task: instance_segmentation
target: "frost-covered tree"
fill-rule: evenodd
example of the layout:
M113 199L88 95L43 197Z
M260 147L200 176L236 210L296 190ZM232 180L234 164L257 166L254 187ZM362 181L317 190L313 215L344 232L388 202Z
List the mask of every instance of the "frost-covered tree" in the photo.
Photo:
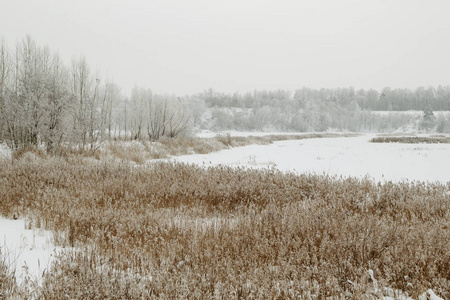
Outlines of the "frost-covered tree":
M42 135L42 140L47 146L47 150L51 152L54 151L56 146L67 140L71 128L70 116L71 118L70 110L73 106L74 102L74 98L70 91L69 78L69 74L58 55L54 55L51 62L51 67L50 76L47 78L46 87L47 92L44 104L45 113L43 121L43 126L40 131Z
M181 100L176 98L173 96L154 96L148 106L148 135L151 140L155 141L165 136L171 138L188 134L191 127L191 117L185 104Z
M53 150L54 146L61 143L67 130L67 110L71 101L71 96L68 86L68 75L66 69L57 54L53 53L46 47L40 47L28 36L17 45L13 54L9 53L3 41L0 47L0 108L1 120L0 125L1 139L6 141L12 148L18 148L22 146L44 144L48 150Z
M151 90L137 87L132 90L130 99L123 109L123 114L128 121L125 121L125 131L129 132L132 138L142 140L148 138L149 140L156 141L163 137L175 137L187 134L192 128L190 111L184 101L174 96L158 95L154 95Z
M122 99L121 91L120 87L116 84L110 81L108 81L102 89L100 103L101 101L100 114L100 130L102 134L102 138L106 137L110 140L113 136L113 112L114 108L119 104Z
M74 96L76 103L73 113L74 119L74 136L73 141L81 143L84 148L88 144L92 146L98 141L101 136L99 129L100 120L99 99L100 99L99 92L100 80L97 76L93 76L85 58L83 57L72 61L72 67L71 74L72 78L71 91Z
M4 136L4 132L6 128L6 121L5 123L6 117L5 104L8 85L9 73L10 69L9 56L5 41L3 38L0 42L0 142L3 142Z
M4 134L7 141L12 147L16 148L22 145L38 145L40 134L44 127L44 122L46 115L46 111L45 107L48 90L47 83L51 75L51 56L48 48L39 48L29 36L16 46L14 57L11 62L12 71L9 86L3 100L3 121L6 127Z
M152 99L152 95L151 91L142 88L134 87L131 94L130 100L131 108L130 112L131 114L130 122L130 127L131 135L133 139L142 139L143 137L146 122L148 113L148 106Z
M187 133L191 125L190 112L183 101L174 97L156 96L148 89L134 89L129 100L123 97L119 86L108 80L104 84L98 75L92 72L84 57L73 60L69 68L62 62L58 54L51 52L48 47L41 47L30 37L26 37L10 52L4 40L0 40L0 142L6 141L12 148L31 146L42 146L51 152L58 150L62 144L70 144L84 148L89 145L93 146L106 139L117 138L123 131L126 138L130 136L140 139L148 138L156 140L163 136L174 137Z

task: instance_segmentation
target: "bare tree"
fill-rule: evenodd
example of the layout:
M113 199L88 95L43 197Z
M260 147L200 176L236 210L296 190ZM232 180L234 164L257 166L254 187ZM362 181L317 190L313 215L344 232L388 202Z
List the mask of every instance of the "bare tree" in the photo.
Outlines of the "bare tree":
M191 119L188 110L181 100L174 97L165 96L154 97L149 105L148 115L149 113L148 135L151 140L155 141L164 136L171 137L175 137L186 134L189 132L191 125Z
M168 107L167 98L157 97L149 103L149 109L148 113L149 115L148 134L149 138L154 141L158 140L165 135L165 131L166 121L168 113Z
M74 96L70 93L69 82L69 75L67 70L60 60L59 56L55 54L52 60L51 71L51 75L48 79L47 84L47 93L46 109L45 128L42 132L44 142L47 144L47 150L53 152L56 144L58 147L65 139L71 128L69 121L70 116L69 112L74 103Z
M7 79L8 81L10 67L9 66L9 56L5 41L3 38L0 42L0 142L2 142L4 138L4 130L6 125L5 122L6 117L5 112L6 114L5 107L6 96L8 84Z
M112 136L113 109L118 105L121 100L121 93L120 89L118 85L112 82L107 82L104 86L102 90L101 102L100 117L100 130L103 138L106 138L106 133L109 140Z
M55 143L61 143L63 130L62 126L67 103L70 97L67 85L67 73L58 55L52 54L48 48L38 47L32 38L28 37L16 46L14 59L10 59L4 41L0 47L0 112L1 116L0 129L2 139L6 139L10 146L17 148L22 146L44 144L50 150Z
M43 121L45 110L43 106L46 90L45 84L48 74L49 52L47 48L39 48L31 38L27 37L24 41L16 46L14 61L14 71L12 75L14 84L10 86L8 94L2 101L3 111L3 121L6 125L6 132L8 143L15 148L28 144L37 145L38 143L40 127Z
M148 91L142 88L134 87L132 91L130 100L131 104L131 109L132 125L130 129L132 132L132 139L142 139L142 136L144 128L146 112L147 110L146 106L147 102L146 99L151 96L151 92Z
M168 119L167 125L168 129L167 135L170 137L175 137L185 135L189 133L190 127L191 118L185 105L179 100L172 100L171 103L170 113Z
M82 143L83 148L88 144L92 145L97 141L98 135L98 110L99 88L100 80L97 76L93 77L84 57L72 61L72 85L71 90L76 100L77 104L73 112L74 118L74 133L78 138L74 140Z
M88 145L96 145L101 140L117 136L112 132L125 132L125 138L144 139L147 135L150 140L157 140L163 136L174 137L187 133L191 125L190 114L183 101L172 96L155 96L150 90L135 87L129 101L122 98L120 89L115 83L108 81L102 85L98 75L92 73L84 57L72 60L71 68L67 68L57 54L53 53L46 47L39 47L31 37L27 37L17 44L13 53L8 50L4 41L0 42L0 141L6 141L11 147L16 148L28 145L45 146L49 152L55 152L63 142L74 143L84 148Z

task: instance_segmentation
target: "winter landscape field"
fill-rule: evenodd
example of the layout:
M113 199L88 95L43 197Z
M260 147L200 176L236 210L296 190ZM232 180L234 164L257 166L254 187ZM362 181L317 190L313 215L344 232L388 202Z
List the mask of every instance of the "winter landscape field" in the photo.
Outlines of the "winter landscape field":
M381 1L335 0L232 0L222 1L200 0L88 0L66 1L44 0L0 1L0 299L268 299L441 300L450 298L450 0L397 0Z
M442 134L437 137L443 143L373 143L374 138L387 136L372 134L297 134L295 139L236 147L226 146L224 150L203 154L182 155L136 162L118 158L117 147L105 149L99 160L74 154L64 157L50 157L39 151L26 152L13 158L10 151L3 147L0 173L3 215L10 219L1 219L2 295L20 298L189 298L193 297L258 298L322 298L445 299L450 295L448 276L450 265L449 241L450 183L448 169L450 162L450 146ZM250 139L251 133L228 132L212 137L206 133L200 134L204 138L233 144L233 139ZM135 149L137 145L124 143L120 151ZM419 134L422 139L433 139L430 134ZM392 135L409 139L416 135Z
M378 135L375 134L358 134L353 137L321 139L308 139L297 141L282 141L267 145L254 145L226 150L210 154L200 155L190 155L174 157L170 161L189 163L206 166L242 166L252 168L275 168L280 170L299 174L310 173L321 175L364 178L368 178L378 182L394 181L392 182L411 181L440 182L445 183L450 181L450 173L447 166L450 166L450 144L445 143L433 144L420 143L416 144L392 143L373 143L369 141Z

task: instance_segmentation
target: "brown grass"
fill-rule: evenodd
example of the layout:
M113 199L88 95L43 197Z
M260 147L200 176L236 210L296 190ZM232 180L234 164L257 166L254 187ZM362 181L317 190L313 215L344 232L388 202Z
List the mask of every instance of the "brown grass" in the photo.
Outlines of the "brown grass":
M277 141L290 140L296 140L316 138L346 137L351 136L355 136L355 134L305 134L303 135L274 135L260 136L238 137L232 137L229 135L221 135L211 138L181 137L173 138L163 138L155 142L141 141L125 142L121 141L115 142L108 142L106 147L103 150L100 156L105 157L109 155L116 159L124 161L131 161L139 165L143 164L149 160L167 158L171 156L176 156L194 154L205 154L226 149L233 147L240 147L254 144L261 145L266 145Z
M24 158L28 159L43 158L47 156L44 150L41 149L37 147L32 146L28 146L26 147L20 148L12 152L12 159L16 160Z
M406 143L410 144L423 143L433 144L434 143L450 143L450 137L442 136L419 137L412 137L408 136L400 137L395 137L391 136L389 137L385 136L387 137L377 137L373 138L370 142L375 143Z
M18 293L17 287L16 285L14 273L12 273L12 268L7 262L5 258L5 254L4 252L5 250L0 247L0 299L8 299L12 297L13 295L17 295Z
M165 299L198 298L351 298L356 299L382 296L384 287L399 289L415 298L430 288L446 300L450 295L450 184L398 183L377 184L367 180L343 179L322 176L285 174L274 170L251 170L222 167L205 169L179 164L155 163L135 169L125 162L94 162L75 158L52 157L34 161L19 159L14 162L0 161L0 213L11 218L15 212L28 216L35 224L54 231L57 244L74 248L63 253L45 276L44 284L33 292L43 299L132 299L161 298ZM367 272L373 270L380 289L376 292Z

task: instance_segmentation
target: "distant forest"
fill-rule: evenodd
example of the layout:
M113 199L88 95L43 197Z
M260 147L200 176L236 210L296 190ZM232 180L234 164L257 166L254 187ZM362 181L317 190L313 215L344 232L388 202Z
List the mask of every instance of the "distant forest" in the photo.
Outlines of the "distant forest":
M333 129L337 130L382 132L397 130L417 130L445 132L449 132L450 90L450 86L438 86L437 88L431 87L426 88L420 87L414 90L385 88L380 91L349 88L323 89L302 88L293 92L284 90L272 91L256 91L252 93L238 94L224 94L215 92L211 89L194 97L204 103L209 112L209 118L199 118L199 113L206 110L196 109L196 126L214 129L256 130L304 131L323 131Z
M293 92L284 90L270 91L255 91L252 93L238 94L223 94L215 92L211 89L199 96L207 103L209 107L225 107L248 108L254 108L266 106L274 107L279 106L280 101L290 101L296 103L298 108L306 108L310 103L330 105L337 105L343 107L350 105L357 106L362 110L381 111L401 111L430 109L434 111L450 111L450 86L440 86L436 88L432 87L419 87L415 90L405 89L391 89L389 86L379 91L372 89L367 90L363 89L356 90L352 87L347 88L325 89L313 89L304 87Z
M293 91L282 90L227 94L217 92L212 89L193 95L182 96L154 94L150 89L135 86L130 95L124 95L118 85L109 79L102 79L99 73L92 71L84 57L78 57L67 64L61 60L57 52L53 52L47 47L39 46L31 37L26 37L13 48L9 48L4 40L0 41L0 143L4 142L13 149L31 145L44 147L51 152L64 145L76 147L97 147L102 141L115 139L130 140L134 139L155 141L164 138L190 135L196 130L286 131L368 131L372 132L403 131L429 131L446 133L450 131L450 103L450 86L420 87L414 90L385 88L380 91L349 88L325 89L315 89L303 88Z

